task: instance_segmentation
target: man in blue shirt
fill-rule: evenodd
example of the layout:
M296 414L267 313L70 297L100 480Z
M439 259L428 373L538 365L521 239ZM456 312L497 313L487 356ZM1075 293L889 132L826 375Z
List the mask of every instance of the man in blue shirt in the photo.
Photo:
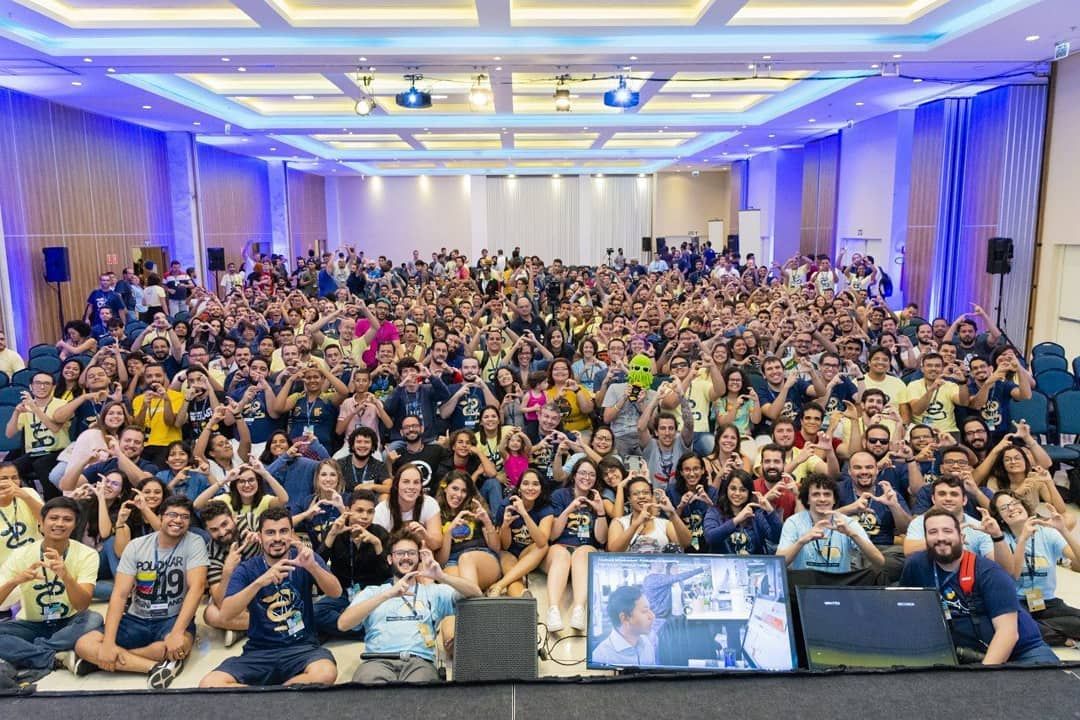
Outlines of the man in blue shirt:
M290 511L282 507L274 507L260 515L258 529L263 553L241 563L232 574L218 615L225 623L247 610L249 619L248 640L241 655L227 660L202 679L200 687L233 687L247 685L333 684L337 677L337 668L332 654L318 644L311 588L316 584L327 597L339 597L342 592L340 582L319 557L294 536Z
M127 309L120 295L112 289L112 283L113 277L111 273L102 273L99 278L99 288L90 293L87 299L86 306L82 320L90 325L103 324L99 312L101 308L108 307L113 311L113 315L127 321Z
M965 552L960 523L954 513L942 508L931 508L924 517L927 549L908 558L900 579L901 586L934 588L939 593L955 646L980 654L982 665L994 665L1010 662L1027 664L1058 663L1058 658L1042 640L1038 627L1027 611L1021 608L1017 599L1014 581L1002 567L990 560L976 554L965 564Z
M895 536L905 532L911 520L911 515L905 500L888 482L878 480L878 466L872 455L864 450L853 454L849 462L848 475L837 487L841 513L857 520L872 542L885 556L885 573L891 583L898 578L903 566L905 558L902 548L894 543Z
M621 668L647 667L657 665L653 644L649 640L655 617L648 600L639 586L622 586L615 589L609 597L607 612L612 624L611 634L597 645L592 654L592 662Z
M392 535L388 560L394 576L388 583L363 589L338 619L338 630L345 631L363 625L365 636L364 661L353 676L353 682L376 684L395 682L422 683L439 681L434 663L436 637L441 621L454 614L456 602L462 598L480 597L482 591L473 583L463 578L446 574L426 547L422 549L416 539L403 530Z

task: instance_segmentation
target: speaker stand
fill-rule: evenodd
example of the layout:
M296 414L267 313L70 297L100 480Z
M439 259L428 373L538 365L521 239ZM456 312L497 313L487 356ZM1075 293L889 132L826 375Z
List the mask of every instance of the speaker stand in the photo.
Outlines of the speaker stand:
M223 302L227 299L223 297L223 296L220 284L219 271L215 270L213 272L215 283L215 295Z
M1001 330L1002 304L1005 273L1001 273L997 276L999 277L998 292L995 323L997 328Z
M58 312L59 326L61 330L61 337L63 337L63 328L65 321L64 303L63 300L60 282L56 282L55 287L58 303Z

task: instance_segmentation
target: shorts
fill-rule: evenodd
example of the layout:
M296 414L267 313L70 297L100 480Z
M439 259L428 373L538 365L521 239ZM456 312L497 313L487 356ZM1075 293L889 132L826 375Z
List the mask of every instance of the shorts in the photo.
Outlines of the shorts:
M463 555L470 552L484 552L492 556L498 561L500 558L499 554L487 547L473 547L456 554L452 554L448 559L444 567L452 567L457 566L460 558Z
M251 650L246 645L241 655L230 658L217 667L216 671L226 673L242 684L260 686L281 685L290 679L303 673L308 666L320 660L329 660L336 665L333 655L322 646L306 643L296 645L277 647L267 647Z
M176 618L146 619L125 613L122 617L116 634L116 646L126 649L136 649L146 647L156 642L162 641L174 629ZM194 620L186 631L194 637L195 631L195 625Z

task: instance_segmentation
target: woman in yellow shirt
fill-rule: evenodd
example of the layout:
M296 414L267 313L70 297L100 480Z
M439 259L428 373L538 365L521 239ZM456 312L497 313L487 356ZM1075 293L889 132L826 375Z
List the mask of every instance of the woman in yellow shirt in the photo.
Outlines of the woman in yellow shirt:
M583 436L583 441L587 441L592 429L591 414L594 409L593 394L587 389L579 385L572 372L570 362L563 358L556 358L548 367L549 386L546 392L549 403L555 403L562 413L564 429L578 433Z

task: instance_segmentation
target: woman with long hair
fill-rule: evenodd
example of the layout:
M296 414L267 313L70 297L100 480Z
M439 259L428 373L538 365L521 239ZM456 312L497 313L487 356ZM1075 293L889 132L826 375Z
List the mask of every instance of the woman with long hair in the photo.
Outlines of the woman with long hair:
M740 469L749 472L751 468L751 462L741 451L743 438L736 425L730 423L716 426L714 449L705 459L705 464L709 479L709 485L717 490L725 477L733 471Z
M64 479L69 469L74 473L77 469L80 475L89 458L101 459L105 457L109 451L109 439L118 440L120 433L131 421L131 417L124 402L115 400L105 402L90 427L84 431L58 455L56 464L49 474L49 480L59 488L74 488L77 482L77 477L68 477L66 485Z
M1067 528L1064 516L1051 507L1047 512L1048 517L1033 516L1029 506L1018 493L1006 490L997 492L991 500L991 515L998 523L1013 554L1012 566L1005 568L1015 580L1018 599L1036 621L1045 642L1050 645L1066 645L1075 647L1080 640L1080 610L1068 605L1056 595L1058 562L1067 557L1073 568L1080 560L1080 539L1075 531Z
M320 463L328 458L329 454L315 436L302 436L294 441L290 440L288 434L282 430L277 430L271 434L259 459L266 466L268 471L278 480L292 498L304 498L311 495L316 473ZM315 458L310 457L304 453L314 453Z
M520 427L524 427L524 415L519 403L523 395L524 384L518 382L513 371L505 366L500 366L495 372L493 387L493 393L499 404L502 424Z
M1034 508L1041 503L1049 504L1064 517L1067 525L1070 529L1076 526L1076 517L1070 513L1052 477L1047 469L1032 462L1026 448L1012 444L1010 436L1007 436L992 449L987 457L974 474L978 483L979 472L989 465L991 469L986 484L988 488L994 491L1011 490L1024 499L1027 505Z
M591 415L594 409L593 395L591 391L579 384L573 375L570 362L564 358L558 358L551 362L547 369L548 373L548 387L546 391L548 402L556 404L559 408L563 418L562 425L565 430L575 432L587 439L593 429Z
M551 533L554 543L550 545L543 562L543 569L547 575L548 609L546 624L549 632L556 632L564 628L560 606L563 594L569 581L572 592L572 605L570 626L581 631L586 628L586 614L588 570L588 553L604 548L608 534L608 517L603 501L596 487L599 473L596 463L589 459L583 459L576 464L571 473L571 486L556 490L552 495L552 509L555 516Z
M691 542L690 531L683 522L668 495L661 490L654 490L648 478L633 476L626 484L626 493L630 502L630 512L612 521L607 541L607 551L612 552L656 553L685 550ZM661 511L667 514L667 518L659 516Z
M205 472L206 466L197 464L193 454L188 445L182 441L174 441L167 446L166 453L166 468L160 471L156 477L166 483L171 494L178 494L193 499L199 496L209 485L209 480Z
M524 583L529 573L538 568L546 554L554 520L554 516L542 477L535 468L529 468L522 474L519 484L507 503L502 506L496 519L500 537L502 578L493 583L488 590L488 596L499 596L507 593L510 597L531 596Z
M122 503L117 514L114 530L115 540L113 549L118 559L122 554L132 539L160 530L161 522L159 511L161 505L171 494L167 485L156 477L145 477L134 494L132 498Z
M717 427L734 423L741 437L748 439L752 438L752 428L762 421L761 403L745 372L741 368L733 367L724 372L726 394L714 402Z
M107 601L111 595L119 556L113 551L115 524L122 504L131 499L134 493L130 483L123 473L115 471L103 475L96 484L84 484L75 489L71 495L80 505L79 519L72 535L85 545L99 552L100 558L98 576L93 595L95 600Z
M465 473L455 470L445 478L445 482L436 499L439 506L442 526L442 542L435 554L437 560L447 573L460 576L476 584L482 591L488 589L502 575L498 553L501 548L498 530L481 498L471 477Z
M259 518L268 508L288 505L289 495L278 481L271 475L258 459L252 456L249 463L232 468L222 479L217 480L194 500L195 510L201 510L213 499L221 500L229 506L237 520L238 529L257 531Z
M53 393L54 397L67 401L71 401L83 394L84 389L80 381L84 368L82 359L72 358L67 360L62 364Z
M319 548L334 521L347 511L343 495L345 491L345 484L338 462L332 459L325 459L317 464L310 491L290 503L293 513L292 520L295 530L308 534L313 548Z
M581 340L578 347L580 358L574 362L571 368L575 377L577 377L581 385L593 393L597 393L608 371L608 365L597 356L599 347L596 340L587 336Z
M562 327L554 324L548 327L544 342L545 347L552 357L548 359L562 358L572 362L575 355L575 349L566 340L566 334Z
M676 462L674 482L669 484L667 491L668 498L676 514L672 517L679 517L688 529L690 537L686 552L703 552L705 547L704 536L704 517L717 499L717 490L709 484L704 459L693 453L686 453Z
M721 485L716 505L707 512L704 522L704 537L706 550L712 553L758 555L772 554L779 540L783 524L780 514L772 505L769 495L763 496L753 491L754 477L742 470L735 470L727 476Z
M377 505L373 522L392 533L399 528L404 528L424 546L433 551L438 550L442 543L442 525L439 506L435 499L425 494L423 490L423 472L420 467L413 463L405 463L395 471L388 498Z

